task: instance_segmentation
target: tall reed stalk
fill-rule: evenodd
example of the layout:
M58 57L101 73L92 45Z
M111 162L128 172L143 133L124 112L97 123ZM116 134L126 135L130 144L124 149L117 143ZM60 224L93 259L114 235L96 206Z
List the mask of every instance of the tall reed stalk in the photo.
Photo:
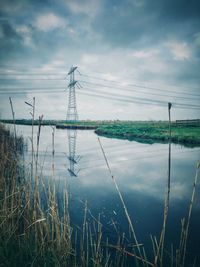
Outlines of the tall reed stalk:
M55 172L55 127L52 127L52 175L54 178Z
M31 178L33 182L33 171L34 167L33 169L34 165L34 128L35 112L35 97L33 97L32 103L30 103L26 101L25 100L25 104L31 107L32 108L32 112L30 112L31 118L32 118L31 129Z
M35 111L35 97L33 97L32 110L31 117L32 115L32 121L31 136L31 160L32 158L31 165L31 176L33 180L33 172L34 156L34 127Z
M16 141L17 135L16 130L15 115L14 109L13 106L12 99L10 96L9 99L11 108L13 121L14 129L14 143L16 147Z
M160 258L160 266L162 267L163 263L163 259L164 243L165 239L166 225L168 216L169 208L170 189L171 177L171 112L170 112L172 105L171 103L168 103L168 107L169 125L169 141L168 160L168 170L167 187L167 191L165 196L164 209L163 224L160 237L159 243L156 255L154 261L154 266L156 267L158 264L159 256Z
M187 248L188 234L190 223L192 211L194 200L196 188L199 174L200 164L198 161L196 168L196 172L194 180L192 193L189 208L188 215L185 229L183 233L184 233L183 240L182 253L183 255L181 261L181 266L185 267L186 250Z
M136 243L136 248L139 254L139 258L136 253L135 246L133 246L134 256L135 254L136 263L138 266L138 259L143 263L146 261L143 258L142 252L141 252L139 243L138 242L134 228L129 214L123 198L118 186L118 185L109 165L108 160L104 151L103 147L101 143L100 138L98 138L98 141L100 145L100 147L104 157L108 170L113 181L123 207L125 214L126 217L130 228L134 239L135 245Z

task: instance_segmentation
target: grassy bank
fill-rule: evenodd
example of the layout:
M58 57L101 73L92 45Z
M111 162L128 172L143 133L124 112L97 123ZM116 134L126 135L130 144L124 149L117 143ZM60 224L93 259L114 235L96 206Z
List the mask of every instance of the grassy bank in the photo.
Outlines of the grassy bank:
M86 126L95 128L103 124L107 124L114 123L111 121L98 121L84 120L73 122L74 121L58 120L42 120L41 125L47 126L51 125L52 126L57 126L60 128L68 126ZM20 125L27 125L31 126L32 124L32 120L30 119L16 119L15 122L15 124ZM0 120L0 122L9 124L13 124L13 120L11 119L7 119L9 120ZM39 124L39 120L35 119L33 123L34 125L38 125Z
M136 140L142 142L167 142L169 137L169 126L167 122L120 122L114 124L106 125L102 125L98 127L95 131L98 135L114 138L118 138L132 140ZM190 145L196 146L196 145L200 146L200 127L189 126L183 125L177 125L173 122L171 127L172 133L172 139L171 137L172 142L181 144Z
M43 125L50 126L48 125L54 126L58 124L62 124L66 122L63 120L42 120L41 124ZM26 125L31 126L32 124L32 120L30 119L16 119L15 122L15 124L20 125ZM0 120L2 123L13 124L13 120L8 119L2 120L4 119ZM39 124L39 120L35 119L33 123L33 125L37 125Z

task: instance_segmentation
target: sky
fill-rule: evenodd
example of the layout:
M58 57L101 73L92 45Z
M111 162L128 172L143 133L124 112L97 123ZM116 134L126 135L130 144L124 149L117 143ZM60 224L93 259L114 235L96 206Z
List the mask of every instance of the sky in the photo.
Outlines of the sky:
M71 66L78 66L74 79L78 80L76 91L77 108L79 119L132 120L166 120L168 116L167 103L172 102L172 119L195 119L200 118L200 4L198 0L89 0L0 0L0 115L2 119L12 117L9 100L11 96L16 118L30 118L30 107L26 105L25 100L31 103L34 96L36 100L36 116L44 114L44 119L66 119L69 96L69 77L68 73Z

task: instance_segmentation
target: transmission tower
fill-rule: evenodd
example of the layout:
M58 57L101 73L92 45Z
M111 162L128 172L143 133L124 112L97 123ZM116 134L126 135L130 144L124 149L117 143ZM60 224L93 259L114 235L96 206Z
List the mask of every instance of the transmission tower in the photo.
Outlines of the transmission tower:
M76 166L79 160L80 160L80 156L76 156L76 146L77 130L76 128L72 126L71 128L67 129L68 137L68 143L69 153L68 158L69 162L69 166L68 170L71 177L77 177L78 172ZM68 75L70 75L70 81L68 86L69 90L68 99L67 120L67 121L72 122L76 122L78 119L78 115L76 105L76 94L75 89L77 81L75 81L74 73L77 68L72 66L69 72L68 71Z
M69 72L68 71L68 75L70 75L70 81L68 87L69 88L68 101L67 118L66 117L67 121L74 121L78 120L78 115L76 105L76 95L75 88L77 81L75 81L75 77L74 73L77 68L72 66Z

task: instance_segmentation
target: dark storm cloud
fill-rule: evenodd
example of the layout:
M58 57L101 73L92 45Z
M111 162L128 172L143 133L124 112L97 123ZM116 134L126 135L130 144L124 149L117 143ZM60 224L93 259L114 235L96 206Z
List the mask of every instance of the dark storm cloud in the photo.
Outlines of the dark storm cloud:
M4 20L0 22L2 23L0 25L1 35L2 33L1 39L6 41L12 41L17 42L21 41L21 38L19 34L17 34L13 27L10 25L8 21Z
M60 50L68 51L72 49L80 50L87 46L88 47L89 42L94 42L93 35L88 27L87 18L87 14L73 14L65 1L58 2L53 0L51 1L19 1L2 1L0 8L0 28L1 48L0 59L1 61L15 58L20 58L20 61L26 60L37 59L42 62L51 60L52 57Z
M10 56L12 56L20 50L21 50L23 46L22 41L23 43L23 38L18 34L14 28L9 22L5 20L1 20L0 23L0 59L5 59L9 57Z
M6 56L8 61L10 56L16 55L22 60L27 58L35 60L37 58L43 62L51 60L54 54L59 51L64 51L72 54L75 50L81 54L87 52L100 53L105 49L132 49L136 50L145 49L159 49L163 52L162 57L170 63L174 60L169 48L163 48L163 45L174 39L177 41L189 43L189 47L192 51L198 62L199 52L199 44L194 45L195 37L199 33L200 23L200 5L199 1L195 0L189 2L185 0L156 0L152 1L144 0L116 0L111 1L103 0L67 1L61 0L57 2L54 0L44 1L22 0L6 1L2 0L0 8L2 20L0 20L1 54L1 61L5 56L7 50L8 52ZM186 67L181 65L180 69L186 69Z
M160 0L152 1L131 1L125 0L127 1L104 1L104 7L96 18L94 24L94 28L101 33L105 40L116 46L124 46L137 45L143 46L154 43L168 37L169 34L173 34L178 36L181 38L187 35L191 37L195 32L199 30L200 22L200 1L192 1L180 0L176 1L172 0L165 1Z
M162 1L157 0L157 5L162 7L161 10L161 15L165 17L172 18L177 21L178 20L185 21L183 20L193 19L197 18L199 21L200 9L200 2L197 0L190 0L192 1L184 0L178 0L174 1L172 0L166 1L162 0Z
M142 47L154 45L156 43L169 38L169 36L173 35L180 39L188 38L193 38L193 35L199 30L200 22L200 2L196 0L189 1L183 0L156 0L152 1L142 0L138 0L92 1L84 1L84 5L81 1L61 1L57 2L53 0L49 1L27 1L23 0L19 1L2 1L0 8L2 17L6 16L17 25L25 23L33 26L34 30L32 38L39 44L43 43L46 48L59 44L68 45L76 45L80 40L83 44L92 46L91 41L93 36L93 44L97 36L104 42L116 47ZM73 40L63 28L49 34L40 31L40 29L34 28L34 21L38 15L47 13L53 12L68 20L68 27L76 31L77 42L73 42ZM89 6L90 2L100 3L100 8L96 13L88 8L81 12L81 7ZM89 30L86 25L90 16L89 26ZM74 5L76 6L70 9Z

